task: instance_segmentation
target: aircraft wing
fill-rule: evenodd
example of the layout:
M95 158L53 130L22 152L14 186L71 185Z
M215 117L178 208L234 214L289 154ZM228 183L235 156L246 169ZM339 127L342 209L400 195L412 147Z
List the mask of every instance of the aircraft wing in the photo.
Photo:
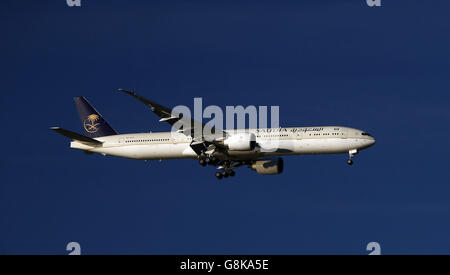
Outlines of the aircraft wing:
M196 153L200 154L205 151L212 144L216 146L221 146L218 142L227 137L227 133L222 130L217 130L206 125L201 122L196 121L190 118L174 112L170 109L149 100L136 94L135 92L122 89L119 89L119 91L129 94L149 107L160 118L159 122L166 122L173 126L176 122L184 126L177 130L178 132L192 137L192 141L191 146Z

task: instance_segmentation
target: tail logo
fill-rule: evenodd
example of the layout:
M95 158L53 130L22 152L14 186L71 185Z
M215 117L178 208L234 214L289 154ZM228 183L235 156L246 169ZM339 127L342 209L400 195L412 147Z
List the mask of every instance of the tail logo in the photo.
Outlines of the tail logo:
M84 124L84 129L89 133L94 133L98 131L100 123L98 122L96 122L100 119L99 115L95 114L90 114L84 121L83 126Z

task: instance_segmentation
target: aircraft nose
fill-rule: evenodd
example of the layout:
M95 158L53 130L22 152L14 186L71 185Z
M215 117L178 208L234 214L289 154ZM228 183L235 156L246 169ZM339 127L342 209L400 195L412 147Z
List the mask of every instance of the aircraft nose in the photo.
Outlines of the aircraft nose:
M364 144L364 148L370 147L376 143L376 141L374 137L368 133L363 131L361 131L361 135L364 136L362 142Z
M370 146L374 145L376 143L376 139L373 137L371 137L369 145Z

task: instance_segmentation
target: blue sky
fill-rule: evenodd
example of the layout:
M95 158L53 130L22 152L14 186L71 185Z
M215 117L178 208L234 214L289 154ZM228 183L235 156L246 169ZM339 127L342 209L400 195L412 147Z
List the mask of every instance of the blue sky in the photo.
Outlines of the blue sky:
M65 247L69 241L78 241L84 254L112 253L179 254L365 254L366 243L378 241L384 254L408 253L450 253L449 149L450 95L450 25L448 1L383 1L381 8L369 8L364 0L330 1L82 1L82 6L70 8L61 1L5 1L0 11L1 55L1 105L2 145L0 195L0 253L66 254ZM235 178L217 181L212 167L202 168L196 161L182 160L146 162L85 154L68 148L68 140L47 129L55 125L80 132L82 128L72 98L85 95L119 133L170 130L149 109L129 96L117 92L118 88L131 89L156 102L171 107L181 104L193 106L193 97L203 97L203 105L279 105L281 126L341 125L367 130L377 138L376 145L360 153L351 168L346 163L347 155L304 156L286 157L284 174L264 177L246 168L239 169Z

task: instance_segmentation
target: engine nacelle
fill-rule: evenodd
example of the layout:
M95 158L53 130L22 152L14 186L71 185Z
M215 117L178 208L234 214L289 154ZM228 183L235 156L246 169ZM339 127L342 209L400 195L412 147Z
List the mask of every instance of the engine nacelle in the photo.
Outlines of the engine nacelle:
M256 143L256 138L255 134L251 133L237 133L229 137L224 141L224 145L226 145L230 151L251 151L255 149Z
M282 158L275 158L271 159L267 159L255 161L254 163L250 165L250 168L254 170L259 174L269 175L273 175L282 173L284 164L284 162Z

